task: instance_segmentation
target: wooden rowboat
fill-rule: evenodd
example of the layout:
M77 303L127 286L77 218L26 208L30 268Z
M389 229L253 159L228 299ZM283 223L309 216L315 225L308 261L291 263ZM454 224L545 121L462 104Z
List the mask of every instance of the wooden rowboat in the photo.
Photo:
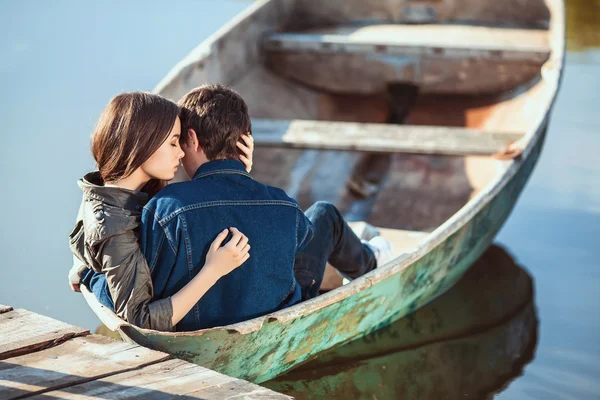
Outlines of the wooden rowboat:
M539 156L561 76L564 51L564 6L561 0L502 1L440 0L429 2L406 0L269 0L257 2L190 53L156 88L157 93L176 100L192 88L209 81L230 84L247 100L253 119L253 132L257 145L254 175L260 181L284 188L305 208L317 199L334 202L350 220L370 222L392 241L399 256L391 262L358 279L291 308L230 326L185 333L165 333L133 327L99 305L93 296L84 291L87 300L104 324L129 340L236 377L260 383L273 378L336 345L364 336L409 314L449 289L488 247L512 209Z
M265 384L269 388L292 396L296 399L398 399L413 398L424 399L491 398L490 394L501 389L522 372L523 367L532 360L537 342L537 321L534 302L532 278L501 248L493 245L475 263L452 289L412 314L384 328L342 346L326 351L313 360Z

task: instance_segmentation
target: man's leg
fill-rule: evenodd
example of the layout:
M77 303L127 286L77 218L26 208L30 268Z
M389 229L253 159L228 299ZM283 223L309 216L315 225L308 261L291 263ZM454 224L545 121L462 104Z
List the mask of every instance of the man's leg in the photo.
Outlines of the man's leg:
M341 214L333 204L326 202L317 202L308 209L305 213L315 227L315 235L305 249L296 256L294 269L296 278L301 286L303 299L309 299L317 296L323 277L327 262L344 274L351 278L356 278L374 269L378 265L373 251L360 240L344 220Z

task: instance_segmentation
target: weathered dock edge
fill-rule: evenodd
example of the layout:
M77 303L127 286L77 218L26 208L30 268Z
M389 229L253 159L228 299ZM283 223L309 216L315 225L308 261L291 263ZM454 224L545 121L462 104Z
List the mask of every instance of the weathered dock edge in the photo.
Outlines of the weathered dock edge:
M252 399L292 399L290 397L242 380L218 373L209 369L174 358L168 354L98 335L90 335L89 330L68 324L22 309L13 310L10 306L0 305L0 377L0 399L20 399L44 394L54 398L79 398L84 395L88 398L118 398L140 397L152 399L179 396L188 398L219 399L237 398Z

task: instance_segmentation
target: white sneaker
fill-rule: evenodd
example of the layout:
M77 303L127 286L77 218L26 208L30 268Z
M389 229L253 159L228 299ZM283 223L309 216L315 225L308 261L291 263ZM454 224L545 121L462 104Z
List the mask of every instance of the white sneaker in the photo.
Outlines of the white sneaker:
M395 255L391 244L388 240L381 236L376 236L368 241L361 239L362 244L363 243L371 249L375 255L377 263L377 267L381 267L390 261L393 260ZM346 275L340 272L343 278L342 285L346 285L352 280Z
M391 244L388 240L381 236L376 236L367 242L363 242L374 252L377 262L377 267L381 267L389 262L394 259L394 252Z

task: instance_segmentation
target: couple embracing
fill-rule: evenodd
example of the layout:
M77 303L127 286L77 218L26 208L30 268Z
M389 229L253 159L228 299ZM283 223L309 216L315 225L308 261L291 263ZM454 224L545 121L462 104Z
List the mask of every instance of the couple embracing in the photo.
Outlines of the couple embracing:
M155 94L137 92L120 94L109 102L92 135L92 153L99 169L78 180L83 196L75 228L69 237L75 263L69 274L70 287L77 292L82 284L87 286L101 303L115 311L118 316L139 327L164 331L190 331L236 323L273 312L317 296L328 262L349 279L356 278L383 264L393 256L389 242L379 237L363 243L351 230L334 205L318 201L305 212L283 190L260 183L251 177L253 142L248 107L239 94L224 85L204 85L189 92L176 104ZM184 168L191 181L167 184L174 177L178 167Z

